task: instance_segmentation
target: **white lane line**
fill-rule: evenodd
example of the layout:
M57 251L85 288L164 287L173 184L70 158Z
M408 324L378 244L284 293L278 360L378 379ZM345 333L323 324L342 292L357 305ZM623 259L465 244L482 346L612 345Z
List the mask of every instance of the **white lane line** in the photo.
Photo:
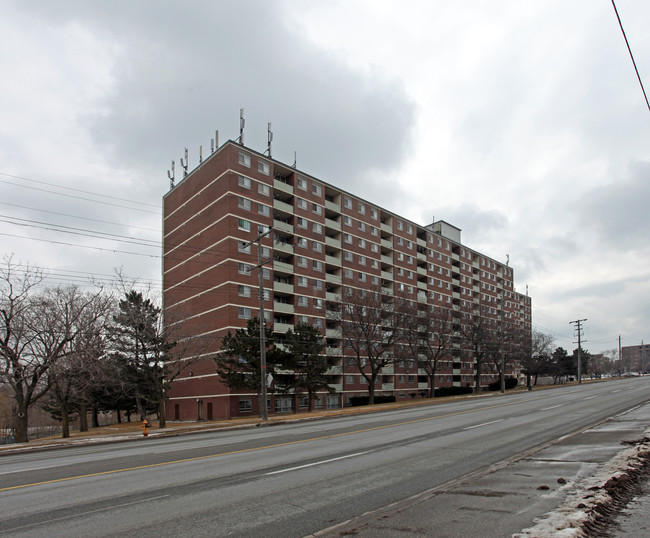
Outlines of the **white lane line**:
M496 423L505 420L503 419L499 419L497 420L496 420L484 423L477 425L472 426L464 428L463 429L463 430L467 430L484 426Z
M544 411L560 407L562 407L562 404L557 404L559 405L550 406L550 407L543 408L540 410Z
M271 475L283 473L301 469L341 460L358 456L363 455L370 451L362 452L339 457L321 461L294 467L271 472L265 473L265 475Z
M597 397L600 395L595 395L588 397L584 398L584 400L589 400Z
M621 391L623 389L619 389L611 391L612 393L616 393Z
M129 506L140 504L168 497L171 496L168 494L158 496L140 500L114 505L84 512L64 516L41 522L24 525L10 529L5 529L9 531L20 530L43 525L47 525L51 523L58 522L75 518L83 517L91 514L108 511Z

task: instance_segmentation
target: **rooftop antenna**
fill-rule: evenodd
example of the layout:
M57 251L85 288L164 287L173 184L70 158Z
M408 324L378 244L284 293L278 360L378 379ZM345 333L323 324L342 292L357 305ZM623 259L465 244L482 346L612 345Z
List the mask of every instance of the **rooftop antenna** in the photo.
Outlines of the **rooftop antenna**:
M180 159L180 163L184 170L184 176L185 178L188 174L188 149L189 148L185 147L184 152L185 159L183 161L183 158Z
M211 141L211 154L215 152L216 149L218 149L218 135L219 131L217 129L215 132L215 138L212 138Z
M294 161L291 167L295 169L297 166L297 153L298 152L294 151Z
M506 264L507 268L509 265L509 254L506 254L507 261Z
M200 145L199 152L199 164L201 164L203 159L202 154L202 145Z
M171 162L171 170L168 170L168 175L170 182L170 190L174 188L175 174L175 162L173 159Z
M240 108L240 133L239 142L243 147L244 145L244 129L245 123L244 112L244 108Z
M267 137L267 145L268 143L267 150L269 158L273 157L272 156L272 146L273 134L271 128L272 125L270 121L268 124Z

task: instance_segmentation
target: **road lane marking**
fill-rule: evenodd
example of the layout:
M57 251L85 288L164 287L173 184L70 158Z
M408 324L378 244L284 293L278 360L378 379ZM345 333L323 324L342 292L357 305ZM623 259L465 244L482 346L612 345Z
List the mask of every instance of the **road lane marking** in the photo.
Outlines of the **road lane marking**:
M292 471L310 467L328 463L358 456L363 455L368 453L370 451L364 451L366 452L361 452L344 456L329 459L299 466L294 467L271 472L265 473L265 475L273 475Z
M505 419L500 419L496 420L480 424L464 428L463 429L463 430L467 430L484 426L492 424L497 423L504 420Z
M89 478L126 472L153 468L176 464L196 461L275 448L290 446L305 443L330 439L396 427L426 422L468 414L486 410L515 405L521 405L522 401L514 401L482 407L478 409L469 409L446 414L372 427L340 433L308 438L300 440L249 448L170 461L111 470L44 481L0 488L0 492L15 490L29 487L63 482L78 479ZM527 398L524 402L546 399L546 395L537 397Z
M168 494L158 496L140 500L111 506L74 514L67 515L41 522L5 529L7 531L23 530L29 528L49 524L74 518L83 517L94 513L98 513L143 503L165 498L171 496Z
M584 400L589 400L597 397L601 395L595 395L588 397L584 398Z
M618 389L616 390L610 392L612 393L616 393L621 391L623 389Z
M562 404L557 404L559 405L550 406L550 407L543 408L540 410L544 411L560 407L562 407Z

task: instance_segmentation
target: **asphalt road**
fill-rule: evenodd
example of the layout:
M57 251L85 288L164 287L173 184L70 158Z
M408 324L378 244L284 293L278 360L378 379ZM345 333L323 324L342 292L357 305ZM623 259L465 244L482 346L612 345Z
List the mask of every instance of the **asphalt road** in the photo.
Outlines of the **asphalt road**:
M40 453L8 455L0 458L0 535L5 536L304 536L476 471L650 400L650 377L483 398L472 398L448 403L369 414L285 425L107 445L81 447Z

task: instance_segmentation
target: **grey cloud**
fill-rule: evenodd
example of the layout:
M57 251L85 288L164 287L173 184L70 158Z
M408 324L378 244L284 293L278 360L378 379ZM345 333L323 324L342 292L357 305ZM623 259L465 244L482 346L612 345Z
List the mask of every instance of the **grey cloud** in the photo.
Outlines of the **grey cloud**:
M648 231L650 227L650 211L648 211L648 202L650 198L650 161L639 161L630 166L628 178L610 185L595 188L586 194L580 207L580 217L581 225L597 232L600 239L611 249L622 251L640 248L647 248L648 242Z
M354 72L339 58L333 57L300 40L284 23L281 7L289 4L258 2L153 3L137 2L92 3L77 1L54 5L49 2L31 4L34 13L61 24L75 20L122 47L121 62L114 67L117 84L107 103L109 112L105 117L96 117L88 124L95 139L121 164L141 169L146 175L158 172L162 178L171 158L179 159L183 146L189 146L191 167L198 164L198 146L202 144L206 155L215 129L219 129L221 141L239 136L239 107L246 108L245 145L264 152L268 120L274 124L274 157L291 164L297 151L298 168L355 192L355 181L365 178L371 169L393 170L404 161L415 111L399 81L388 81Z

